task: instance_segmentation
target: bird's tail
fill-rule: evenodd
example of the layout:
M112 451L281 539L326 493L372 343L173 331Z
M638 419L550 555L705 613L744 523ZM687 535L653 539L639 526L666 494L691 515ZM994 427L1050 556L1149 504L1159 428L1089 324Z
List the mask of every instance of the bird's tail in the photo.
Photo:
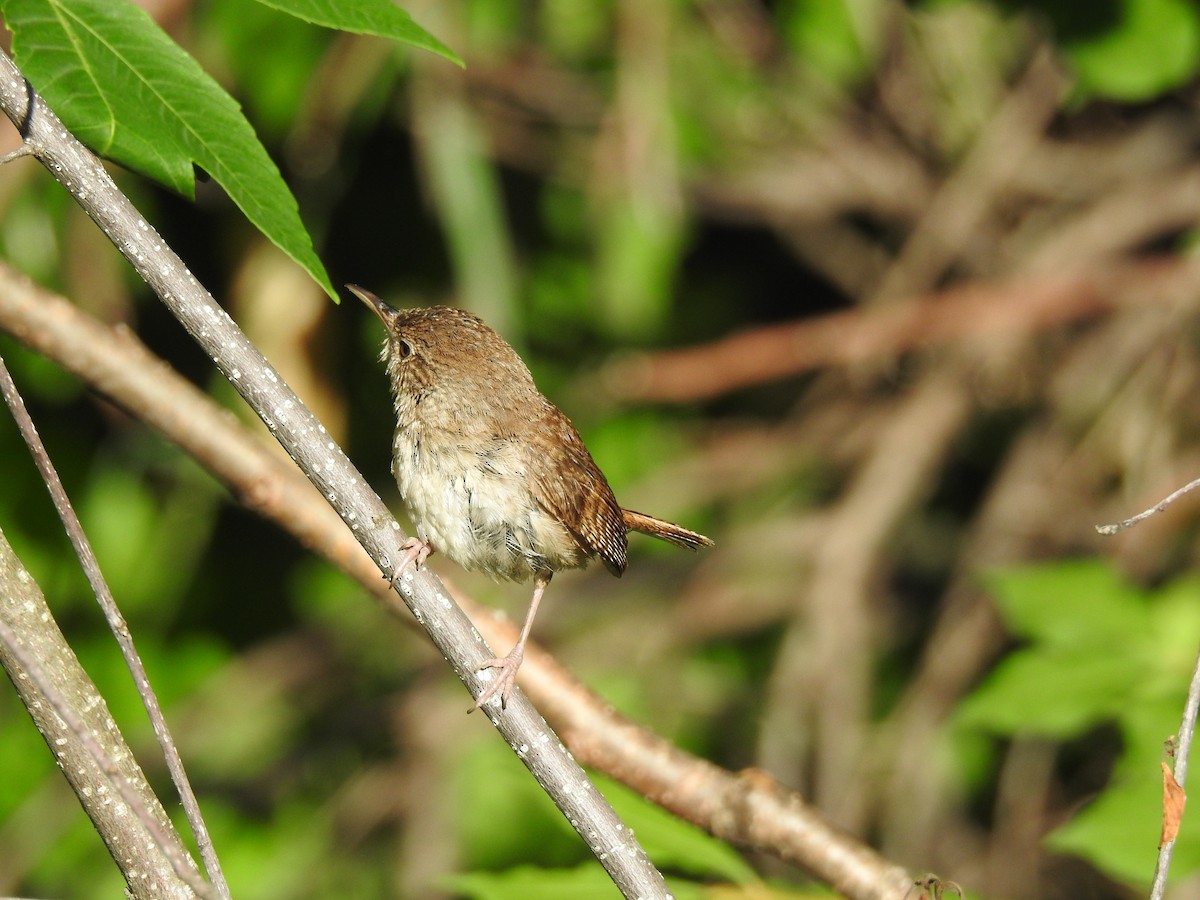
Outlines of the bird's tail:
M640 532L688 549L694 550L702 546L713 546L713 541L706 536L666 521L628 509L622 509L624 524L626 529Z

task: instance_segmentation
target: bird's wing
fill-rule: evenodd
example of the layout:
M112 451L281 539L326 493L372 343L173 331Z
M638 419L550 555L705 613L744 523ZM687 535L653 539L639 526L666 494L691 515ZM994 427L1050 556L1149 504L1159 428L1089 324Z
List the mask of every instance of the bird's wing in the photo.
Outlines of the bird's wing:
M620 575L626 567L627 536L622 512L607 481L590 454L572 423L561 411L546 401L536 433L546 436L544 441L526 442L527 454L526 467L543 508L560 522L572 535L586 554L598 556L613 574Z

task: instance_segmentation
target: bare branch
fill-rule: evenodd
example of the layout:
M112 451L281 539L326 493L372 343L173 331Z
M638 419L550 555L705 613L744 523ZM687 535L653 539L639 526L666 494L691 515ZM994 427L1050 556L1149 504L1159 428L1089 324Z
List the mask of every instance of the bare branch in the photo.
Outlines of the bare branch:
M616 360L600 373L608 393L629 402L678 402L703 400L768 381L803 374L822 367L891 359L903 353L959 341L994 340L998 334L1024 335L1101 315L1125 304L1125 296L1136 295L1138 301L1178 302L1172 288L1194 280L1200 265L1196 261L1160 258L1072 273L1025 277L998 284L973 283L884 305L861 307L785 324L747 330L704 345L652 354L637 353Z
M102 573L90 543L4 362L0 358L0 389L49 492L56 510L129 669L156 736L201 853L207 874L218 895L230 900L230 893L198 803L159 703L125 620ZM181 861L173 859L182 876L186 870Z
M1200 712L1200 656L1198 656L1189 688L1174 754L1175 760L1173 775L1176 782L1181 789L1185 786L1190 750L1194 738L1197 719ZM1161 900L1165 893L1170 864L1175 842L1174 838L1164 842L1160 848L1150 895L1151 900Z
M216 896L211 886L204 882L120 733L95 685L89 679L55 623L43 595L0 532L0 661L64 774L125 877L133 898L183 898Z
M394 517L318 421L263 356L121 192L92 153L81 145L32 89L7 55L0 54L0 107L20 131L31 152L71 194L201 346L347 524L382 571L391 571L405 537ZM549 727L525 697L517 691L503 714L488 708L490 719L627 896L664 897L670 895L662 878L631 833L554 736ZM476 672L493 654L430 570L405 574L396 589L474 697L485 687Z
M1114 535L1131 526L1164 510L1178 499L1200 486L1200 479L1196 479L1175 491L1153 506L1131 517L1116 523L1096 525L1096 531L1104 535Z

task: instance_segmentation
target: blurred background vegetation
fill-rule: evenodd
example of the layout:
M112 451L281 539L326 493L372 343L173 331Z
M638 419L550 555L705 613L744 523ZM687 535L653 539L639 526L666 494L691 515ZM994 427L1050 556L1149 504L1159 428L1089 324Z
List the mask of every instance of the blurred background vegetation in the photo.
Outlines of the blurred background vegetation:
M573 417L623 501L714 536L717 548L694 558L634 538L630 571L617 583L601 569L557 578L534 636L625 714L726 768L758 766L804 794L829 818L915 872L934 871L982 897L1125 897L1143 893L1154 867L1163 741L1175 730L1200 636L1196 500L1112 539L1092 529L1141 509L1200 473L1200 272L1193 252L1200 215L1200 12L1190 0L1108 0L1099 3L851 0L467 0L406 3L416 19L463 57L465 72L435 56L307 25L242 0L146 3L160 24L239 100L288 179L333 281L362 283L399 305L449 303L477 311L522 351L543 390ZM0 342L145 656L199 791L236 897L612 896L598 867L484 720L462 715L467 696L428 644L365 600L359 588L232 501L194 462L4 334ZM191 204L123 172L121 185L316 412L384 497L398 505L388 471L391 421L376 320L355 303L335 306L208 184ZM0 250L6 260L107 322L124 322L178 370L248 417L204 357L60 188L31 164L0 172ZM12 692L0 691L0 893L83 898L116 896L121 881ZM40 585L153 778L166 785L135 695L14 427L0 424L0 526ZM804 874L766 857L734 855L626 798L620 804L682 895L809 895ZM436 556L433 567L481 599L522 615L528 590L469 576ZM1200 892L1200 839L1185 820L1174 870L1179 898Z

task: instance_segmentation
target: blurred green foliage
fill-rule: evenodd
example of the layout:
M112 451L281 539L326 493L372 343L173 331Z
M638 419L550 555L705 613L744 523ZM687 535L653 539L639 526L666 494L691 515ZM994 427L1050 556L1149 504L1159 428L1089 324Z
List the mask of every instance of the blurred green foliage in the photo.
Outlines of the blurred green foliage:
M1064 0L1001 0L1002 6L1041 15L1051 22L1062 48L1077 71L1078 81L1076 88L1080 101L1096 97L1127 102L1145 102L1184 85L1193 78L1200 61L1200 8L1190 0L1111 0L1083 5Z
M997 574L988 580L1007 626L1022 643L958 709L957 726L1015 740L1041 738L1062 742L1079 739L1100 726L1115 726L1122 744L1107 789L1048 839L1057 850L1084 855L1120 880L1147 883L1161 827L1162 761L1174 765L1164 750L1164 738L1177 732L1200 640L1200 581L1190 576L1150 592L1124 583L1105 565L1092 561L1077 561ZM1176 844L1173 865L1178 877L1200 867L1200 833L1184 826Z

